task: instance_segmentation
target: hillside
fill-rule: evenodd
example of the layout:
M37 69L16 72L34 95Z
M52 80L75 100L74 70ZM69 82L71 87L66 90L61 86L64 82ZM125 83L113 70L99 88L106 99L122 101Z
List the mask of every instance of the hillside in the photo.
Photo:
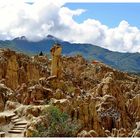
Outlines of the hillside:
M31 55L37 54L42 51L43 53L47 53L48 54L51 47L54 43L55 42L60 43L63 47L63 55L67 55L71 56L76 54L80 54L85 58L89 60L93 60L95 59L100 61L117 69L133 73L139 73L140 71L140 54L138 53L125 53L113 52L95 45L87 44L79 44L63 41L50 35L49 34L46 38L40 41L36 42L31 42L26 39L26 37L24 37L16 38L10 41L6 40L7 41L0 41L0 47L3 48L9 48Z
M61 55L62 48L57 43L51 50L52 59L50 59L46 56L40 56L38 55L30 57L30 56L7 49L0 49L0 129L0 136L13 137L80 137L140 137L140 83L140 78L136 76L128 74L129 73L119 71L108 66L100 62L91 63L86 60L80 55L67 57Z

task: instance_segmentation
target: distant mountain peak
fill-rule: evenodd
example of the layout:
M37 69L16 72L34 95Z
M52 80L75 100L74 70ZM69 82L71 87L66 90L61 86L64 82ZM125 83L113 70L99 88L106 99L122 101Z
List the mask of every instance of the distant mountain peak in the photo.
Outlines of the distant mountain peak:
M12 40L4 40L6 41L1 40L0 43L0 48L12 48L15 50L21 51L22 52L30 54L28 55L38 54L42 51L44 53L50 53L50 51L51 47L55 44L54 43L62 44L61 45L63 48L63 54L71 56L72 55L79 54L83 55L86 59L91 60L97 60L102 62L113 67L113 68L117 68L117 69L129 72L138 73L140 72L140 53L125 53L113 52L95 45L90 44L72 43L65 41L62 40L52 35L48 34L42 40L34 42L29 40L24 36L18 37Z
M26 36L20 36L22 37L18 37L13 40L27 40Z
M49 34L48 36L47 34L47 38L55 38L55 37Z
M54 40L57 44L57 41L62 41L62 40L52 35L48 34L45 39L49 39Z

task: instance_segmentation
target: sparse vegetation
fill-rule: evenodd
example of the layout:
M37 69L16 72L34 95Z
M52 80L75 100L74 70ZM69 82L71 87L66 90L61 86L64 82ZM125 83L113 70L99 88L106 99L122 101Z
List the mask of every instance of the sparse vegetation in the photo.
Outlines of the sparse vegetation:
M70 93L70 94L74 92L75 91L75 87L73 86L68 86L67 89L68 93Z
M39 56L43 56L44 55L42 51L39 53Z
M72 137L76 136L77 133L80 128L80 126L77 121L73 120L70 120L72 119L68 116L69 115L65 113L60 111L57 107L51 106L50 108L43 112L45 113L42 114L46 114L47 111L47 115L46 119L49 119L49 124L47 129L43 124L38 124L37 127L37 132L34 132L33 137Z

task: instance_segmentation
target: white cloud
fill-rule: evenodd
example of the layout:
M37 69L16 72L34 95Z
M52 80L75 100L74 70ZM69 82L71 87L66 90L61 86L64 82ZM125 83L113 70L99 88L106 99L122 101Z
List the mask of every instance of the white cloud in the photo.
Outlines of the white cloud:
M128 52L140 52L140 31L137 27L133 27L126 21L121 21L117 27L113 28L109 28L108 26L104 25L99 21L92 19L87 19L81 23L76 22L73 17L81 14L86 11L83 9L72 10L68 8L63 6L64 4L62 0L54 0L56 1L48 0L31 0L35 3L31 5L24 2L30 0L0 0L0 40L11 39L21 36L26 36L29 40L36 41L43 39L46 35L51 34L57 37L67 41L82 43L90 43L101 46L108 49L115 51Z
M117 27L113 29L109 29L106 33L105 45L108 46L112 46L110 47L112 50L116 50L118 51L120 50L124 52L130 51L128 52L140 52L139 50L140 48L140 30L138 28L130 26L127 21L121 21L118 27Z

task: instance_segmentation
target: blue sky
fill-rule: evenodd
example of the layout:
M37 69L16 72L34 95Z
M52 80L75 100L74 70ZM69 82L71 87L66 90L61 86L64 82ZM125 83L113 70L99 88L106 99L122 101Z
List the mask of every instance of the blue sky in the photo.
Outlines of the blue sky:
M68 3L64 5L69 8L74 10L77 9L81 8L82 9L86 9L86 12L79 16L75 16L74 18L79 24L88 18L93 18L100 21L102 23L110 27L113 27L118 26L121 21L124 20L128 21L130 25L135 26L139 28L140 28L140 3L105 3L85 3L87 2L81 3L74 3L70 2L72 3ZM33 2L36 0L26 0L29 2Z
M79 8L86 9L86 12L82 14L79 16L75 16L74 18L77 22L81 23L82 22L86 19L89 18L93 18L100 21L101 23L106 25L110 27L114 27L118 26L121 21L124 20L128 21L130 25L135 26L137 26L140 30L140 3L68 3L64 6L71 8L69 9L77 9Z

